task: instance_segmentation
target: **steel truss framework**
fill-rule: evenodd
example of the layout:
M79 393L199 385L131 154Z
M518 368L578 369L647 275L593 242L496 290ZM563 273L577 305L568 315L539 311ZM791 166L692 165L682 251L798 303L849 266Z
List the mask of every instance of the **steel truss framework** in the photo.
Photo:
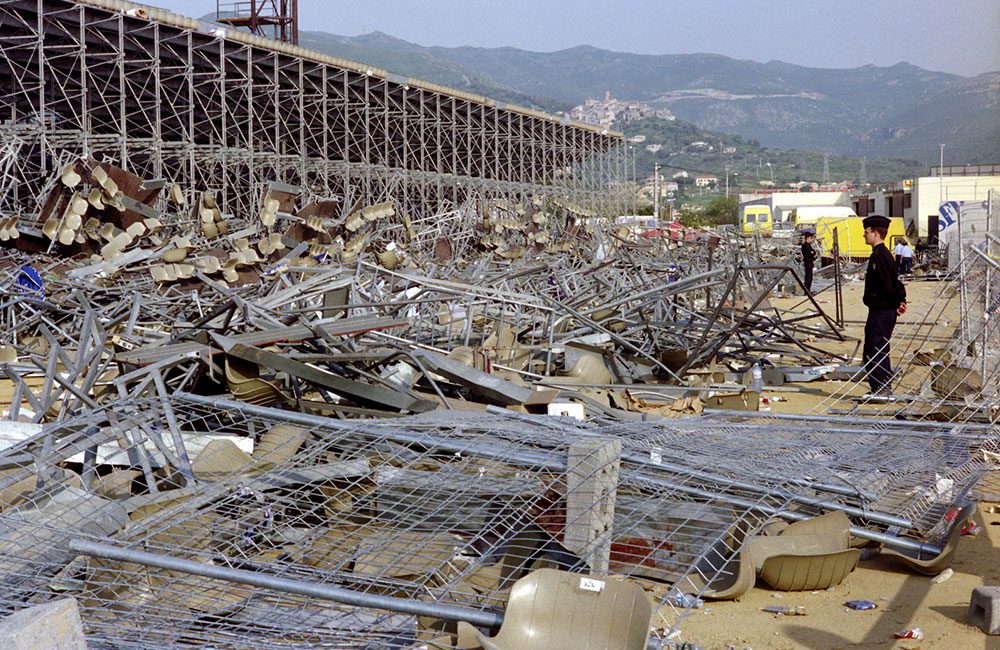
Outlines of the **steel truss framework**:
M228 211L257 210L261 185L270 180L301 186L312 196L344 196L344 205L391 198L419 214L474 196L520 200L530 197L556 197L595 214L621 214L629 209L625 188L630 169L622 135L464 93L457 92L162 11L137 12L137 6L115 0L0 0L0 133L30 142L36 162L24 166L26 189L41 182L61 152L105 157L143 178L166 178L192 191L218 191ZM1 207L31 214L35 206L24 204ZM23 197L38 196L34 191L19 191Z

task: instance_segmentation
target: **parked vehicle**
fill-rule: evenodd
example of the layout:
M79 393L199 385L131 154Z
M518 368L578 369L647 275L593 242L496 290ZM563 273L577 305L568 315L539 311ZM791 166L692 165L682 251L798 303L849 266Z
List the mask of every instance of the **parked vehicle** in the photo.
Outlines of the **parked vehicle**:
M836 230L841 257L859 261L868 258L872 248L865 243L863 219L857 216L852 209L842 206L806 206L792 210L792 219L795 229L800 232L806 230L814 232L817 245L822 259L832 259L834 232ZM905 227L902 218L891 218L886 244L891 251L899 238L905 237Z
M814 223L815 229L816 241L820 249L822 258L832 258L834 231L836 230L841 257L859 261L866 259L871 253L871 247L865 243L863 221L861 217L853 216L851 217L839 217L820 218ZM898 239L905 237L905 230L902 218L891 218L886 245L891 252Z
M828 206L804 206L793 209L790 214L792 224L796 230L816 230L812 226L820 219L838 218L842 219L847 218L857 218L857 216L851 208L842 206Z
M771 236L774 238L782 238L791 239L795 231L795 228L791 221L785 221L775 220L772 226L772 231Z
M765 205L747 205L742 208L740 217L741 231L745 234L753 234L755 231L765 235L770 235L773 229L772 216L770 207Z

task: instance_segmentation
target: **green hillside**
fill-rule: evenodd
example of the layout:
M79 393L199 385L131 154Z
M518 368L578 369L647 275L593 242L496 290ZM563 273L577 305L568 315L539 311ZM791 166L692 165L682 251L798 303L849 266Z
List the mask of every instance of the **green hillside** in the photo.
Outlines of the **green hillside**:
M666 178L672 177L675 172L687 171L693 180L694 175L713 175L719 178L720 190L724 185L728 165L730 193L763 188L759 181L770 181L772 176L777 187L800 181L817 182L822 180L824 157L821 152L779 149L761 146L757 141L734 135L703 130L682 120L647 119L626 124L624 130L626 137L645 136L645 140L635 145L636 177L643 179L652 175L654 163L659 163ZM865 179L872 184L891 184L927 172L926 166L913 160L891 158L865 161ZM830 181L859 181L861 169L861 158L838 155L829 155ZM647 146L658 144L663 147L655 153L646 150ZM697 142L704 142L705 146L691 146Z
M587 46L547 53L523 51L516 48L424 47L377 32L352 38L307 31L301 44L330 54L367 62L397 73L552 112L564 111L588 98L601 97L607 90L619 98L644 100L706 130L737 134L774 148L825 151L851 156L914 158L928 165L936 161L939 142L948 143L948 152L965 163L1000 162L1000 73L971 78L927 70L905 63L887 67L868 65L850 69L817 69L775 61L760 63L712 54L642 55L609 51Z

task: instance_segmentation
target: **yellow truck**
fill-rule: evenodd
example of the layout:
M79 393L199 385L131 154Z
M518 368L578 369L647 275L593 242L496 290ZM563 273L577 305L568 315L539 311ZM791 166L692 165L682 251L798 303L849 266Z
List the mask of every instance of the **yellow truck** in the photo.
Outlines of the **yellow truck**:
M770 207L766 205L747 205L741 209L741 214L740 218L741 230L744 234L753 234L756 230L765 235L771 235L773 228L772 215Z
M853 210L849 207L828 205L826 206L803 206L793 209L790 214L791 221L797 230L815 230L814 226L820 219L843 218L857 218Z
M855 214L850 208L832 206L820 209L808 209L798 208L792 212L792 219L796 229L800 231L809 230L815 233L815 238L822 258L832 258L834 231L836 230L841 257L859 261L868 258L872 248L865 243L863 219ZM886 244L891 252L899 239L905 237L905 226L902 218L891 218Z

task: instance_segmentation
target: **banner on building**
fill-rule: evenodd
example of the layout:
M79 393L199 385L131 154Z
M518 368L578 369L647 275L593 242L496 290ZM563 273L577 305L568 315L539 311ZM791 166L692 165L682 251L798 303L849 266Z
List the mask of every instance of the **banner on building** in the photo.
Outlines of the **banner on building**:
M938 217L939 227L939 245L947 251L948 269L956 268L961 258L961 247L981 247L985 245L985 234L988 230L996 234L1000 233L1000 215L990 210L990 200L982 201L948 201L940 204Z

